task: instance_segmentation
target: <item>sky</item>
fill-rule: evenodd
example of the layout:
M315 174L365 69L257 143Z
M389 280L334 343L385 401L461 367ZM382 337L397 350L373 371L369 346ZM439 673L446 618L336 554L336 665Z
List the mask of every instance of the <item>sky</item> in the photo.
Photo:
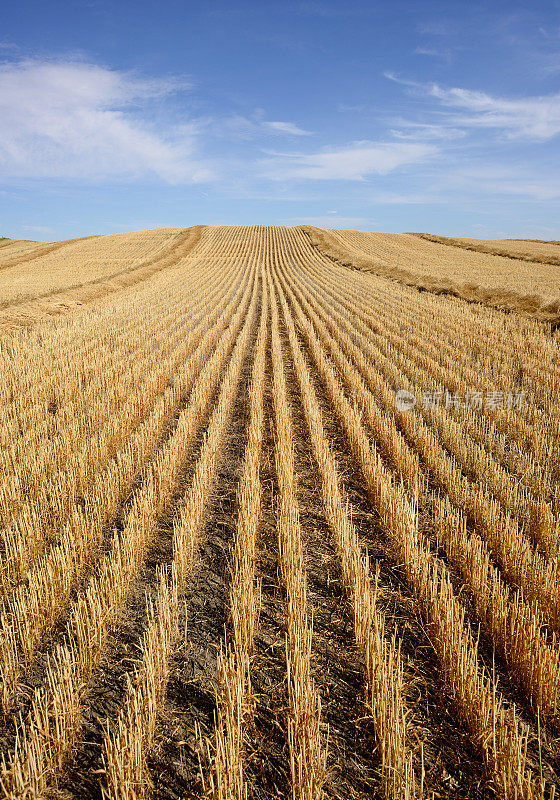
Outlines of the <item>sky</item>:
M560 239L560 0L466 2L462 0L369 0L247 0L243 2L172 0L21 0L4 4L0 32L0 236L51 241L92 234L200 224L310 224L322 227L388 231L425 231L444 235Z

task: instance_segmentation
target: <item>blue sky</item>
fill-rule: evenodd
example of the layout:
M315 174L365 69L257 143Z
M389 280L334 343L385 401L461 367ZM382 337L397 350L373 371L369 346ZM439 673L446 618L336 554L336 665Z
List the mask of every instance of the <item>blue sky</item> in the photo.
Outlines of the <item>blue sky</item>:
M277 2L177 2L82 0L22 0L4 5L0 39L0 236L48 240L153 227L243 223L300 224L388 231L425 231L455 235L560 239L560 1L479 3L400 0L378 2L321 0Z

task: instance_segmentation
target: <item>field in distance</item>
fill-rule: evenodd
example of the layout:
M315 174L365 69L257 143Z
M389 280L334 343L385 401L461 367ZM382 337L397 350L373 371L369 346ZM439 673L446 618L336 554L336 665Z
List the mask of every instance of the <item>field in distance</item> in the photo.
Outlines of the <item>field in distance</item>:
M454 239L418 234L387 234L264 226L195 226L48 243L0 241L0 795L10 798L273 800L452 798L553 799L560 789L560 489L560 369L556 243Z
M427 234L391 234L341 230L327 230L303 226L312 242L321 252L342 265L368 271L435 293L448 294L501 309L523 313L534 318L557 324L560 319L560 294L559 287L560 243L525 240L484 240L444 237Z

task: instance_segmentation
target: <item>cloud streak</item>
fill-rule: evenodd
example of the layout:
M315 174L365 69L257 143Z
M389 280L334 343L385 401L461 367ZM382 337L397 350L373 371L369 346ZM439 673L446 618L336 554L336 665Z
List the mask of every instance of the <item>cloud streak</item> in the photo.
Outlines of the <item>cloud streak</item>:
M262 127L271 131L276 134L280 134L292 136L306 136L311 135L311 132L305 130L290 122L276 121L271 121L269 122L263 122Z
M521 139L533 141L547 141L560 134L560 93L549 95L514 98L497 97L485 92L456 87L447 88L435 83L427 84L402 79L389 70L383 75L390 80L406 87L415 94L436 99L440 105L449 110L443 118L446 125L465 129L494 130L501 133L506 139ZM441 126L442 112L438 112L438 118Z
M485 129L495 129L503 132L507 138L515 139L519 138L543 141L553 138L560 133L560 94L514 99L495 97L483 92L457 88L445 89L434 83L429 89L429 94L448 107L459 109L465 112L452 118L452 123L463 127Z
M303 129L291 121L274 121L266 120L263 109L257 109L251 116L245 116L237 113L222 117L210 117L200 122L201 127L204 127L212 136L220 136L224 138L252 140L272 136L277 137L281 136L294 137L311 136L312 132Z
M264 163L264 175L275 180L297 179L302 180L339 180L362 181L372 175L385 175L401 167L427 161L437 153L437 147L430 144L402 142L389 143L360 141L340 149L309 153L282 154L278 153Z
M5 178L57 178L95 180L156 177L170 183L195 182L211 179L211 171L196 158L194 131L187 126L171 126L157 131L146 121L149 104L189 88L189 82L180 79L146 80L132 74L82 62L62 61L52 62L22 61L0 65L0 173Z

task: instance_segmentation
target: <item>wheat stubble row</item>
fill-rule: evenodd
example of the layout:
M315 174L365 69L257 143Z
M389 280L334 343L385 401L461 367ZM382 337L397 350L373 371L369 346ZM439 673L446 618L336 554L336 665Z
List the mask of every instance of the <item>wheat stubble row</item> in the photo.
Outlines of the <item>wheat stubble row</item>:
M84 698L84 689L102 654L109 626L115 623L132 581L145 556L156 521L174 488L180 468L212 395L212 389L229 355L231 343L224 339L200 377L194 397L179 418L174 434L155 459L142 486L134 498L123 534L115 533L109 553L100 563L85 593L79 597L70 613L67 644L58 648L50 664L45 687L35 693L28 720L23 726L14 756L5 778L15 796L23 796L27 790L42 792L60 771L79 729L80 706Z
M260 464L264 430L264 387L268 331L269 297L266 282L263 289L261 316L250 385L250 411L247 440L238 490L238 519L232 559L232 573L230 597L232 641L219 656L219 680L212 790L217 800L241 800L246 794L244 739L248 720L252 715L251 686L251 662L253 654L255 630L258 624L260 601L260 588L256 574L256 549L262 498Z
M469 418L462 408L462 424L474 430L479 422L491 422L516 440L522 448L530 447L539 461L539 490L544 485L541 477L543 458L552 459L551 469L556 465L556 451L552 443L550 427L559 425L555 411L558 397L557 383L549 383L547 369L554 361L550 348L550 340L538 326L528 327L496 316L496 312L477 309L476 326L473 312L461 305L458 309L433 296L426 297L361 275L342 286L340 273L317 257L317 253L310 253L307 261L310 270L330 292L350 298L361 317L378 333L377 344L388 357L412 368L417 364L425 377L424 390L442 388L465 397L467 390L510 390L521 387L526 395L518 413L483 408L480 413ZM480 429L479 435L486 447L492 446L496 431ZM550 404L544 415L542 407L544 396Z
M452 421L446 425L446 415L444 409L422 412L428 424L421 423L420 414L413 412L399 417L400 426L433 468L437 480L451 496L475 522L492 544L497 556L512 579L542 606L551 620L555 619L555 598L557 591L557 581L553 563L548 563L536 553L532 553L530 544L520 528L527 518L527 507L522 503L517 520L501 509L486 487L494 489L496 495L500 496L499 484L491 481L497 470L491 473L492 459L478 452L478 459L469 459L465 452L464 442L454 430ZM351 333L352 341L346 340L345 349L357 363L364 379L375 394L380 395L386 414L395 415L394 394L397 387L408 386L406 377L377 348L378 337L371 334L354 313L351 324L343 318L354 306L341 304L343 324ZM558 537L558 526L549 509L541 502L536 508L545 512L539 519L539 526L532 527L529 532L545 555L555 556ZM447 436L448 451L444 450L437 440ZM332 309L328 308L328 321L332 330ZM461 462L458 458L461 454L465 459ZM460 474L461 466L467 474Z
M99 564L83 595L79 596L69 614L67 643L59 646L50 663L45 687L35 693L28 719L19 734L15 752L5 779L15 792L42 791L60 769L79 726L79 709L84 686L101 655L109 625L116 620L128 587L144 557L155 522L173 488L182 463L213 395L213 389L225 364L247 309L250 296L246 287L244 302L230 324L227 334L219 339L217 349L201 370L185 409L179 415L173 434L158 452L148 468L144 480L131 501L122 535L115 531L109 551Z
M560 670L556 646L548 647L541 637L542 615L533 611L519 595L509 591L501 582L497 571L491 569L489 555L481 539L456 533L451 544L448 539L449 531L466 524L459 513L453 526L442 526L442 542L448 546L454 562L462 572L463 579L472 591L483 620L491 630L496 644L506 660L515 678L526 692L542 719L556 715ZM410 486L410 474L418 466L393 422L384 418L358 373L354 371L349 361L345 360L330 337L324 324L317 319L311 306L306 304L307 314L313 320L317 333L328 346L349 388L358 399L383 451L389 458L399 476ZM437 529L445 515L452 517L454 513L449 505L445 507L434 500L437 509L435 524ZM368 364L362 374L366 381L373 374L374 366ZM332 320L334 312L331 301L328 312L328 319ZM412 485L413 493L417 497L418 485ZM344 341L342 327L339 333L339 340ZM354 346L347 343L347 350ZM427 502L425 494L422 501Z
M152 745L158 712L163 702L169 657L179 637L178 616L178 605L187 577L191 571L199 533L203 525L207 502L214 482L229 417L237 389L255 312L257 293L254 299L222 380L219 398L209 421L206 438L195 469L190 488L180 509L173 536L173 558L168 581L162 575L156 599L148 612L149 625L142 642L142 659L135 676L130 681L125 703L114 732L108 732L105 743L107 771L107 795L116 798L137 798L148 794L150 780L146 765L146 754Z
M368 304L370 309L388 304L394 310L408 306L409 316L397 319L404 332L409 328L417 335L410 340L413 347L436 353L442 360L447 353L464 362L463 367L467 369L474 364L477 369L492 374L492 367L498 362L502 368L494 373L497 380L505 379L511 366L520 366L520 357L523 356L524 381L528 392L535 378L539 386L549 378L558 377L558 360L554 338L547 334L546 328L535 323L524 322L513 315L506 316L482 307L469 305L456 301L443 300L428 293L418 293L406 288L383 281L378 281L372 276L358 273L353 281L345 288L350 291L359 289L359 297ZM439 333L437 342L424 334L431 330ZM321 258L313 258L310 253L310 262L321 263ZM478 324L473 330L472 323L476 320ZM412 296L417 302L410 303ZM558 403L555 395L552 402Z
M54 515L51 504L41 504L40 500L28 501L28 509L3 532L6 555L4 578L6 585L21 577L35 556L38 556L52 534L73 513L73 506L79 508L87 504L96 480L111 466L111 460L119 459L119 453L127 444L127 436L135 436L138 426L163 390L170 385L170 380L199 339L211 330L215 319L232 305L222 285L209 292L208 297L194 308L195 315L180 330L174 347L168 356L156 352L157 360L146 359L135 371L144 381L131 395L124 394L115 417L104 427L100 427L90 439L81 443L83 455L77 453L78 465L81 459L87 459L88 469L82 480L79 470L71 469L74 463L69 457L62 472L58 472L42 491L60 498L59 514Z
M535 554L531 554L530 548L518 531L507 519L491 499L485 501L483 490L474 486L476 492L471 502L465 502L448 479L442 477L447 456L438 447L431 430L424 427L424 443L419 449L426 455L428 467L432 464L436 474L443 483L444 488L450 491L452 497L474 519L475 523L492 546L506 571L530 596L539 597L534 588L541 591L541 605L545 607L553 603L557 586L554 563L547 565ZM394 416L394 393L389 385L384 384L383 379L372 382L381 359L375 356L375 343L370 346L363 334L357 334L363 342L364 351L358 350L354 343L346 340L345 348L358 366L363 378L378 398L381 393L385 412ZM420 427L414 426L415 414L398 416L399 425L412 441L419 443ZM487 476L484 472L479 478L481 485L487 484ZM402 458L399 470L405 478L408 473L402 469L405 464ZM547 532L552 540L549 549L554 545L554 529ZM539 587L539 581L548 576L548 585ZM462 480L466 488L465 479L456 471L458 485ZM333 311L331 302L328 312L328 322L332 319ZM372 352L369 362L362 354ZM547 609L547 614L554 613L552 609ZM541 544L544 537L541 531ZM338 363L342 363L339 354Z
M417 531L414 508L404 492L393 480L376 452L372 450L357 411L344 395L334 372L324 355L318 341L311 331L307 340L317 367L328 389L331 399L348 437L348 443L361 467L368 490L395 548L398 560L404 565L408 580L426 617L426 621L434 630L433 643L440 656L442 676L452 691L459 715L472 732L473 746L478 746L489 769L494 783L508 797L533 795L533 780L526 770L526 741L517 721L501 707L489 680L479 666L476 644L464 626L464 610L456 598L443 565L431 557ZM299 309L296 318L301 329L309 329L310 323Z
M389 797L415 797L417 791L407 740L407 712L402 689L403 679L399 648L394 640L386 642L384 617L377 606L376 595L370 576L369 558L362 551L348 508L341 491L337 465L325 436L319 407L285 298L282 296L282 305L303 404L315 458L318 463L322 477L322 491L325 514L335 540L345 588L352 605L356 644L362 656L369 713L374 720L381 751L381 767L384 792Z
M56 620L74 587L75 582L83 572L102 540L104 531L111 522L131 487L135 476L148 458L166 423L183 398L188 396L199 371L220 341L236 307L230 296L224 301L229 305L223 314L221 306L208 316L203 327L187 340L187 344L192 350L190 357L185 360L170 385L156 403L153 410L106 471L100 475L83 508L79 506L62 530L60 540L26 576L26 581L7 598L0 625L3 632L1 670L5 706L15 691L20 662L30 657L44 633Z

